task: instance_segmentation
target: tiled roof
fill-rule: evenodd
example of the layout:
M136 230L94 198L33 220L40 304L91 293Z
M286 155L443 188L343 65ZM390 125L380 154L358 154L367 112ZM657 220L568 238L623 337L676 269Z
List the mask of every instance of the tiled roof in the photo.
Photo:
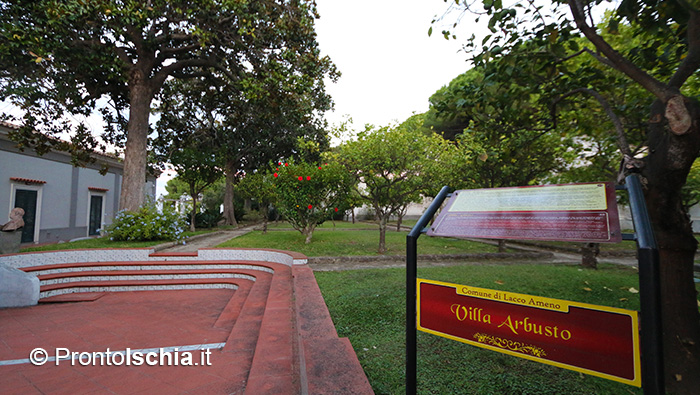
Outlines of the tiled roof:
M47 181L17 177L10 177L10 180L13 181L26 184L26 185L35 184L45 184L46 182Z
M20 126L12 123L0 120L0 125L4 126L11 129L19 129Z
M97 156L99 156L119 161L122 159L117 155L111 153L94 151L90 154ZM19 125L5 121L0 120L0 125L10 129L18 130L21 126ZM60 141L61 139L56 137L48 136L48 138L53 140ZM41 133L36 131L35 131L35 133Z

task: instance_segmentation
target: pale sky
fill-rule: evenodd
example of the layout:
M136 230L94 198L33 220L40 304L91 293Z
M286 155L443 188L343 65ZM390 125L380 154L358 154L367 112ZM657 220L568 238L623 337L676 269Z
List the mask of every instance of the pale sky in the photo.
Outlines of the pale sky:
M328 113L326 117L332 124L340 122L346 114L352 116L356 130L368 123L382 126L394 121L401 122L413 114L427 111L429 98L433 93L469 68L468 54L459 50L473 32L469 28L476 26L466 17L458 27L458 40L445 40L441 34L442 26L437 24L431 37L427 36L433 17L443 15L449 4L441 0L357 0L352 2L333 0L317 0L318 11L321 17L316 23L316 29L322 54L330 56L342 74L338 82L328 84L327 89L335 103L335 111Z

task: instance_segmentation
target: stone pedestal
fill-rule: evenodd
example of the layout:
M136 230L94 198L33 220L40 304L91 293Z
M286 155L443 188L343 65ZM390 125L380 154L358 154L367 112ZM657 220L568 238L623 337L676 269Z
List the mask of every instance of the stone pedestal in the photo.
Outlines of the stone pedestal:
M22 234L22 230L20 228L19 230L9 231L11 232L0 231L0 255L5 254L18 253L20 249L20 246Z
M37 305L40 292L40 283L38 277L0 263L0 308L11 307L19 307Z

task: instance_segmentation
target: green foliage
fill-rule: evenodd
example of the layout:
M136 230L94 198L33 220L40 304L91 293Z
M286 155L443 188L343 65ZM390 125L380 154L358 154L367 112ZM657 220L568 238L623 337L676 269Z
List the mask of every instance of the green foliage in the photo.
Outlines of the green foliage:
M422 194L432 196L447 182L449 175L453 170L444 161L448 158L454 158L452 145L434 133L425 133L421 130L422 124L422 117L412 117L399 126L372 127L368 126L366 130L358 134L357 140L348 142L338 148L338 158L354 176L357 182L364 185L358 189L359 196L376 211L380 226L380 236L379 251L384 252L383 239L385 235L386 224L390 216L400 212L408 203L420 201Z
M694 206L700 204L700 158L695 160L688 176L687 181L682 191L683 195L683 201L687 210Z
M275 178L273 174L256 172L251 174L246 174L237 185L239 195L256 201L261 209L268 206L276 201L277 198L275 186Z
M361 197L379 211L390 214L407 203L419 201L421 193L432 196L443 184L451 169L446 169L440 160L445 158L454 147L434 133L426 134L421 131L422 122L421 118L412 118L399 126L369 127L364 131L359 133L356 141L347 142L339 147L338 154L340 159L349 171L353 172L358 182L365 183L365 189L359 189Z
M201 229L205 228L209 229L217 226L222 217L221 213L217 210L218 211L204 210L206 211L195 213L195 228ZM188 223L192 219L188 218Z
M209 211L219 213L224 200L224 179L220 178L215 182L205 189L202 194L202 207L205 211Z
M117 213L111 225L107 227L107 233L111 241L138 241L161 240L171 240L180 241L184 238L183 234L184 230L184 221L175 213L159 213L153 204L146 204L138 212L132 212L123 210Z
M276 197L276 206L280 213L292 226L306 237L306 243L310 242L315 227L329 219L345 205L355 182L343 165L333 161L320 165L315 165L303 162L295 162L291 160L287 162L279 162L272 175L272 180Z

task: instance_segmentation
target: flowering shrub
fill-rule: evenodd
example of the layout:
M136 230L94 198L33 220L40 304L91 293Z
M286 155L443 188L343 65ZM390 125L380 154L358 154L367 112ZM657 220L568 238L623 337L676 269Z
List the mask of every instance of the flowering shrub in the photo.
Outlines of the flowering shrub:
M277 198L276 207L283 216L296 229L306 237L306 243L310 242L313 231L316 226L331 218L339 209L347 206L347 200L354 185L354 181L348 172L339 164L334 162L321 165L313 165L302 162L298 163L291 161L285 163L280 163L273 169L273 181Z
M132 212L123 210L118 212L114 219L113 223L107 228L107 233L110 239L116 241L138 241L161 240L171 240L180 241L184 239L183 233L185 226L185 222L176 213L172 212L159 213L153 204L146 204L136 212Z

